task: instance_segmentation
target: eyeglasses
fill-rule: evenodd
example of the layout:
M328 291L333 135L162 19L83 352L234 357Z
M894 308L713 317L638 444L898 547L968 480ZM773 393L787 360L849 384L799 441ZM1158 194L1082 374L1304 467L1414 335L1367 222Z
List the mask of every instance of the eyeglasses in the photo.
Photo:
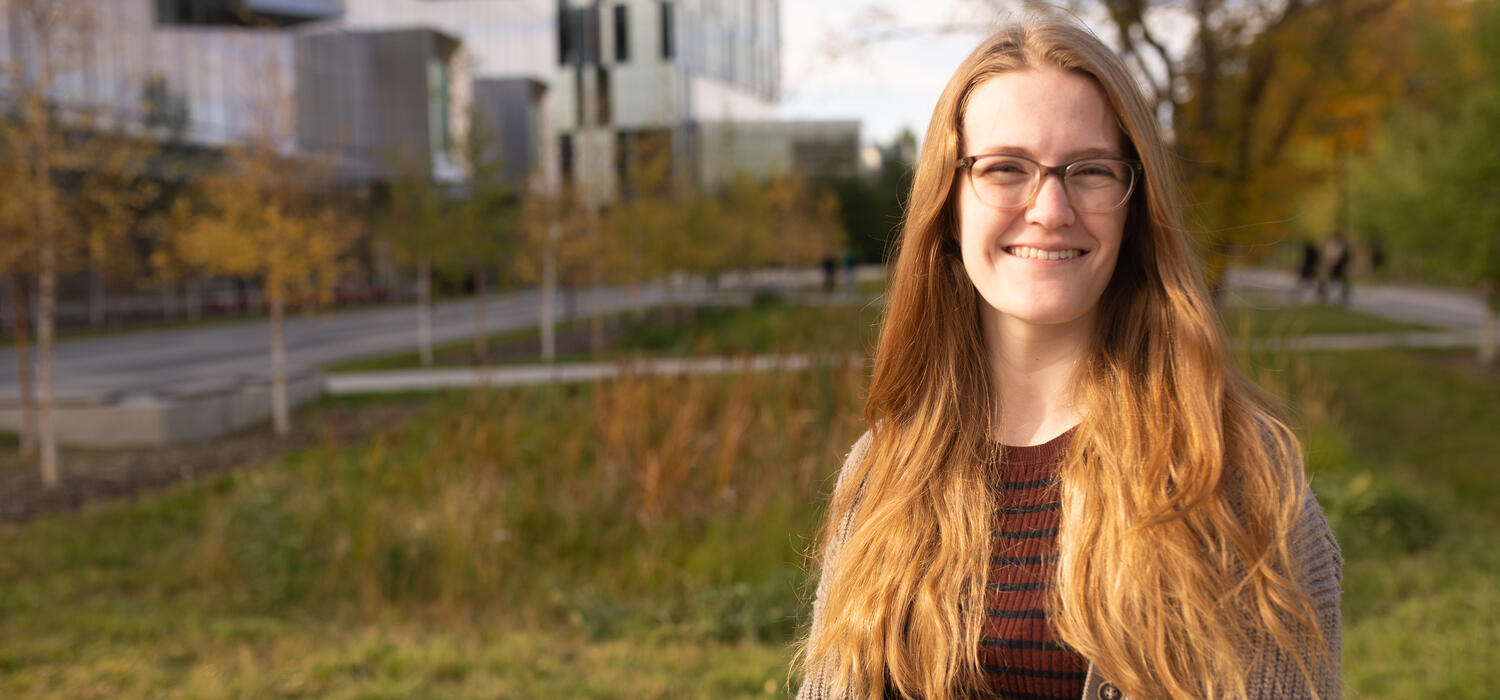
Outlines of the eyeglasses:
M979 154L960 159L954 167L967 171L974 194L983 203L994 208L1011 209L1029 205L1035 198L1045 177L1054 174L1060 176L1070 203L1085 212L1106 212L1122 206L1129 198L1134 188L1137 172L1142 167L1139 161L1105 157L1087 158L1056 166L1046 166L1028 158L1006 154Z

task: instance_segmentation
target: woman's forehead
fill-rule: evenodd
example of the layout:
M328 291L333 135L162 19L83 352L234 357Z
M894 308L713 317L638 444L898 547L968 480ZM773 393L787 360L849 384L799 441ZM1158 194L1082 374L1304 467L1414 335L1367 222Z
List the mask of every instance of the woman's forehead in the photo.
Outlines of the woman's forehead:
M1099 85L1087 75L1055 68L1010 71L988 78L973 89L964 107L959 135L965 154L1010 152L1042 160L1065 158L1069 160L1094 155L1121 155L1122 140L1116 117Z

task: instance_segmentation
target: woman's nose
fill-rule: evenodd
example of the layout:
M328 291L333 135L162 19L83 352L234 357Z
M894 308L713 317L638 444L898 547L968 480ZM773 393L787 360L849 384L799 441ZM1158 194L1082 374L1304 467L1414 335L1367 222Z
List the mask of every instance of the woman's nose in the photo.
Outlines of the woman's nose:
M1030 223L1049 229L1059 228L1073 223L1075 214L1067 193L1062 177L1050 174L1044 176L1030 206L1027 207L1026 220Z

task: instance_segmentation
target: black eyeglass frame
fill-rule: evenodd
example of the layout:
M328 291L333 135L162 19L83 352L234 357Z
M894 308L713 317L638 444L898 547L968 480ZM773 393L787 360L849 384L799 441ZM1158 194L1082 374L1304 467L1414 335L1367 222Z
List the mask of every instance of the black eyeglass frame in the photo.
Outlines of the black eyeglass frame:
M1018 209L1030 205L1040 191L1042 182L1049 176L1055 174L1064 185L1064 191L1070 204L1085 212L1098 213L1112 211L1126 204L1134 193L1136 182L1144 173L1143 163L1138 160L1107 156L1093 156L1082 158L1059 165L1049 166L1029 158L1011 153L982 153L964 157L955 162L955 169L965 170L972 190L978 198L978 190L974 182L972 169L978 159L988 157L1001 157L1014 158L1032 163L1038 166L1039 171L1030 194L1022 203L1009 207L1003 207L983 202L988 206L1000 209ZM1067 170L1080 163L1100 160L1112 161L1126 164L1130 169L1131 177L1125 193L1119 203L1107 209L1086 209L1073 202L1073 196L1067 185Z

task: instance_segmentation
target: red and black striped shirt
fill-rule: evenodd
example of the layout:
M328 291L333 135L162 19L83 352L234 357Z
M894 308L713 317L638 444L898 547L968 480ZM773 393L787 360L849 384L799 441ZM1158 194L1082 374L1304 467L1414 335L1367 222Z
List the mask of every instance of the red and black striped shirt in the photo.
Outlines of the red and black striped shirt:
M1060 517L1060 491L1057 481L1060 465L1072 436L1071 430L1043 445L1005 448L999 470L999 507L986 594L986 616L979 655L988 696L1021 700L1075 700L1082 695L1088 664L1080 655L1056 640L1048 623L1045 603L1056 565L1058 528Z

